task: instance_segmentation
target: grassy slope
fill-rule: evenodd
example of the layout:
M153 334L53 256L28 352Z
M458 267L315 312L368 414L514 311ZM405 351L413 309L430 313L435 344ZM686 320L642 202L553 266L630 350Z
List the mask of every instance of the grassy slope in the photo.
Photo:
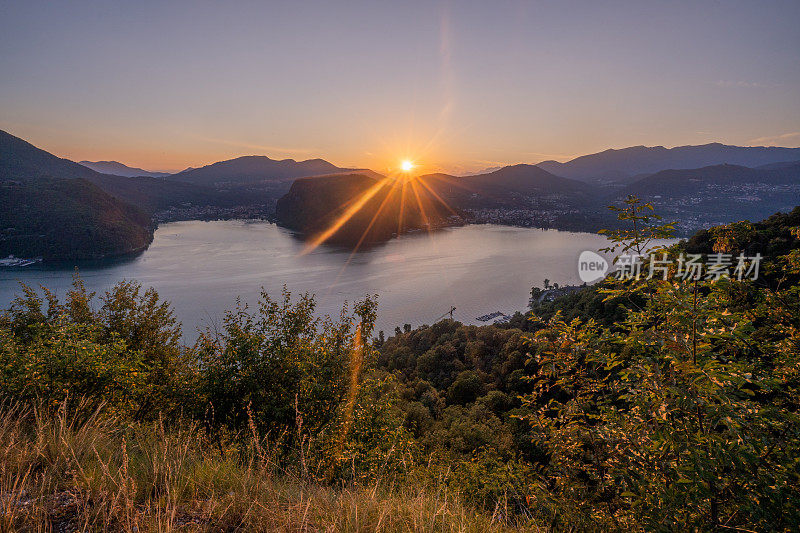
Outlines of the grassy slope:
M0 418L0 530L109 531L420 531L509 531L508 527L459 503L458 496L444 486L397 486L385 480L369 486L327 487L291 472L281 471L272 461L268 445L253 440L249 449L225 449L209 446L199 431L189 428L166 430L162 425L122 426L112 419L90 416L83 424L61 412L52 416L4 408Z

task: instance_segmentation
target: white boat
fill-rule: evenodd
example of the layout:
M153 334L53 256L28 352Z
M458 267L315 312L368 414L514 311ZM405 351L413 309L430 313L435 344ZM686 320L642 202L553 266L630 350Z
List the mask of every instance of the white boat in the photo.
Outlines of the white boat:
M7 256L9 257L0 260L0 267L26 267L37 263L41 261L41 259L34 259L18 258L12 255Z
M492 321L493 324L498 324L503 323L508 321L511 317L499 311L476 317L476 320L483 322L487 322Z

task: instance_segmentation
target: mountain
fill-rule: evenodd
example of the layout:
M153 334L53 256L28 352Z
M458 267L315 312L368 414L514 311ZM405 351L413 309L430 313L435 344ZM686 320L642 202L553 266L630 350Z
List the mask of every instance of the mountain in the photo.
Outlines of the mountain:
M0 256L11 254L25 257L40 256L47 260L78 259L91 259L131 254L143 250L152 241L153 229L149 213L113 196L90 181L105 176L74 162L56 157L4 131L0 131L0 242ZM127 178L109 176L122 180Z
M692 169L662 171L643 178L627 186L618 193L618 199L633 194L653 203L659 212L670 218L681 220L684 233L688 233L712 222L729 222L735 220L759 220L775 212L787 212L800 203L800 161L794 163L756 168L724 164Z
M264 156L245 156L219 162L199 168L187 170L171 175L168 179L200 185L220 187L227 186L238 186L259 184L267 188L279 191L283 194L288 191L292 181L297 178L318 175L323 175L347 171L351 169L342 169L322 159L313 159L298 162L292 159L274 160Z
M271 197L258 191L239 190L221 191L208 187L195 185L188 183L150 177L127 177L105 174L98 174L87 179L100 187L105 191L152 214L174 207L191 205L196 206L212 206L222 208L266 203L271 201Z
M416 229L436 227L460 221L459 217L417 180L404 182L380 176L360 174L337 174L296 179L287 194L277 201L276 214L279 224L298 231L308 238L316 237L334 228L326 237L325 242L347 245L385 241L396 235Z
M579 157L565 163L554 161L541 161L537 166L559 176L586 181L623 181L639 174L650 174L669 169L693 169L726 163L739 166L754 167L774 163L800 160L800 148L764 147L742 147L712 143L707 145L677 147L668 149L662 146L652 147L638 146L621 149L610 149L594 154Z
M67 159L59 158L27 142L4 131L0 130L0 179L25 182L38 179L44 176L52 178L65 179L85 178L90 179L98 175L98 173L84 166Z
M525 164L519 164L505 167L488 173L465 177L460 179L458 183L467 188L483 194L495 195L506 194L521 194L528 195L532 194L547 195L574 195L581 196L585 194L588 188L584 183L556 175L537 166Z
M550 207L561 208L567 205L582 205L591 198L594 187L586 183L557 176L534 165L519 164L506 167L484 174L462 177L457 177L445 174L432 174L419 177L427 186L452 205L461 208L482 209L491 208Z
M646 177L630 185L623 190L623 194L634 194L642 196L650 196L657 195L673 197L695 195L711 186L725 187L728 193L736 194L736 188L754 184L762 184L774 186L785 185L800 185L800 161L787 165L783 165L776 168L750 168L742 166L726 164L709 166L697 169L675 170L665 170Z
M28 184L44 178L69 179L84 179L98 186L104 191L151 214L171 207L184 205L228 207L268 202L270 197L258 191L218 191L209 187L198 186L188 183L151 177L129 177L101 173L67 159L60 158L6 132L0 130L0 180L13 180Z
M42 257L46 260L63 260L96 259L134 254L144 250L152 242L153 230L149 215L143 211L110 195L95 185L82 178L66 180L47 177L24 183L16 181L0 181L0 256L4 257L11 254L21 257Z
M141 177L141 176L157 178L165 177L170 175L170 173L146 171L140 168L130 167L119 162L115 161L81 161L78 163L100 173L129 177Z
M791 168L797 165L800 161L789 161L772 163L755 167L755 168L763 170L773 170L787 168Z
M562 211L565 207L584 205L589 201L591 186L580 182L555 176L533 165L516 165L478 176L458 177L445 174L429 174L407 180L357 173L310 177L295 180L288 193L279 200L276 207L276 216L280 224L309 236L315 236L336 225L336 220L347 219L327 240L331 242L352 245L361 241L370 242L381 241L411 230L464 223L466 213L462 210L498 209L509 208L519 211L529 209Z

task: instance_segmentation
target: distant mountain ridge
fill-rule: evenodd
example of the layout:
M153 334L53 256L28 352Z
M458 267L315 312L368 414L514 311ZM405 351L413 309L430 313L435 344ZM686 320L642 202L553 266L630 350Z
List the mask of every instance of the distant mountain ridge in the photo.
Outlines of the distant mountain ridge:
M277 183L289 181L297 178L318 175L322 175L353 170L338 167L322 159L313 159L302 161L297 161L293 159L275 160L265 156L252 155L218 162L198 168L186 170L172 175L168 179L208 186L225 184L234 185L242 185L263 182L273 182Z
M129 177L99 173L81 164L56 156L4 131L0 130L0 180L14 180L29 184L37 183L44 178L67 179L84 179L99 187L104 191L151 214L156 211L181 203L208 204L218 201L220 194L209 188L196 186L191 184L150 177Z
M460 177L438 173L419 176L407 181L380 176L355 173L302 178L295 180L290 189L277 203L276 214L279 224L312 237L334 226L335 221L360 199L365 199L365 204L328 238L329 242L351 245L386 240L397 234L418 229L465 223L461 209L496 209L529 207L533 205L541 208L586 205L593 187L577 181L556 176L533 165L522 164L507 167L482 175Z
M584 194L587 189L587 185L579 181L557 175L535 165L525 164L518 164L504 167L485 173L459 178L459 183L475 190L496 195L501 192L530 194L528 193L553 194Z
M740 220L759 220L775 212L788 212L800 203L800 161L778 165L768 165L756 168L725 164L693 169L665 170L640 179L617 192L612 202L633 194L653 204L658 212L666 218L677 221L681 233L685 235L712 222L727 223Z
M74 162L54 156L4 131L0 131L0 255L40 256L48 260L102 258L136 253L146 248L152 240L153 230L149 214L144 210L113 196L93 182L106 176ZM107 177L124 180L129 178L115 176Z
M581 156L564 163L553 161L544 161L536 165L559 176L586 181L623 181L637 175L651 174L664 170L694 169L721 164L727 164L752 167L800 160L800 148L766 147L743 147L712 143L703 145L695 145L666 148L662 146L651 147L637 146L620 149L609 149L598 153Z
M541 206L572 205L582 204L589 200L595 191L595 186L589 184L555 175L534 165L520 164L505 167L488 173L461 177L441 173L425 175L419 177L427 186L452 205L461 208L512 208L526 206L530 207L533 203Z
M127 177L143 177L162 178L170 175L170 173L149 171L135 167L131 167L116 161L80 161L79 164L101 173Z
M633 194L648 198L654 195L667 196L684 196L698 193L701 187L708 185L731 186L738 186L746 184L791 185L800 185L800 161L778 166L769 165L759 168L751 168L743 166L728 164L715 165L694 169L672 170L664 170L641 179L623 189L622 195Z

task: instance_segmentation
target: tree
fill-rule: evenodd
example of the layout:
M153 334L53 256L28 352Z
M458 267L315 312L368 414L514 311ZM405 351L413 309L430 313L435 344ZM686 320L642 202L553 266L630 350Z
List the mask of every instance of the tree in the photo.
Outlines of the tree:
M800 287L796 282L773 289L748 280L689 281L660 279L610 283L600 290L611 298L638 303L629 307L626 317L609 329L590 319L565 322L558 313L530 339L533 392L523 397L535 447L543 450L548 459L539 483L530 488L534 501L555 507L572 522L602 529L688 530L794 530L800 525L798 481L800 477L800 416L800 351ZM634 232L630 241L614 241L625 250L645 251L644 234ZM772 260L791 277L795 249Z
M39 398L57 405L68 398L75 402L86 396L84 406L91 407L104 403L116 414L138 419L168 414L186 406L191 396L194 372L190 365L188 350L179 344L181 331L169 304L161 300L153 288L142 293L140 284L123 280L101 297L99 310L93 308L95 293L89 292L76 272L72 288L62 303L53 293L43 288L43 295L25 285L21 286L22 294L13 301L10 309L0 317L0 334L3 338L0 385L0 395L17 399Z
M654 213L654 209L651 203L643 203L636 195L629 195L624 201L624 207L609 206L609 209L617 213L617 219L624 223L630 222L629 229L600 230L599 234L605 234L612 244L600 251L613 253L620 249L622 255L633 252L637 255L646 255L656 248L648 248L653 240L671 238L674 233L674 224L655 224L662 220L661 216Z
M480 376L475 371L467 370L460 373L447 391L447 400L449 404L458 404L462 405L470 403L474 401L484 393L485 387Z
M368 377L376 356L370 340L375 319L376 300L372 296L356 303L351 313L345 308L338 320L315 317L316 299L307 293L295 298L285 288L280 299L273 299L263 289L256 310L238 302L235 311L226 313L221 332L206 331L200 337L197 347L201 370L201 392L206 404L206 421L212 428L254 433L260 438L269 435L282 438L282 450L288 454L317 452L314 458L321 475L328 479L335 475L347 455L355 434L366 440L357 445L359 457L367 456L393 443L386 440L386 412L390 407L380 381ZM304 472L312 457L300 456ZM400 427L400 419L388 425L396 429Z

